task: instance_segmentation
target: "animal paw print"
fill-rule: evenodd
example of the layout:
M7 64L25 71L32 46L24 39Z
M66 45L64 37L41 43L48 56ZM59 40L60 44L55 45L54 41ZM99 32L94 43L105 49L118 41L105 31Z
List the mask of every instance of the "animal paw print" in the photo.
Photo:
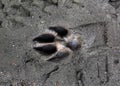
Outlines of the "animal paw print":
M59 60L69 56L72 56L73 51L78 50L81 46L81 40L80 35L72 33L72 31L70 31L67 29L61 26L51 26L53 27L49 27L47 31L37 37L33 39L33 43L34 41L35 43L33 48L40 53L44 55L50 55L50 57L44 60L48 61L56 59Z

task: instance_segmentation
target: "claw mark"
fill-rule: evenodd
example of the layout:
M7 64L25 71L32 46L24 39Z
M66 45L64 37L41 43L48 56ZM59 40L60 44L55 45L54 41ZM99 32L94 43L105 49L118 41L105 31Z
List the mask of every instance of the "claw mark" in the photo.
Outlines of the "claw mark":
M3 4L1 0L0 1L0 9L4 9L5 5Z
M48 73L43 75L45 78L43 82L42 86L44 86L48 78L49 79L51 75L52 74L58 70L60 68L58 66L54 66L56 67Z
M103 34L103 38L105 45L107 45L108 39L107 31L106 24L104 24L104 28L105 26Z
M99 64L97 62L97 66L98 76L96 77L100 78L100 73Z
M78 86L79 86L79 76L78 78L79 74L79 71L76 71L76 81L78 82L76 82Z
M42 0L46 3L51 4L57 6L58 6L58 0L54 1L56 0Z
M46 73L47 77L48 79L52 73L56 72L59 68L57 65L54 69L47 74Z
M107 22L101 22L103 21L99 22L95 22L84 24L80 25L76 27L73 28L83 27L87 27L93 25L99 24L103 24Z
M2 26L2 21L0 21L0 29Z
M28 2L32 3L34 1L32 0L19 0L22 2Z
M76 71L76 77L78 81L77 83L78 85L79 86L79 81L81 81L82 86L85 86L84 81L84 75L82 71L80 70L81 71Z
M106 70L105 68L106 74L106 83L109 82L109 75L108 62L108 57L106 56L105 64L106 62L105 66Z

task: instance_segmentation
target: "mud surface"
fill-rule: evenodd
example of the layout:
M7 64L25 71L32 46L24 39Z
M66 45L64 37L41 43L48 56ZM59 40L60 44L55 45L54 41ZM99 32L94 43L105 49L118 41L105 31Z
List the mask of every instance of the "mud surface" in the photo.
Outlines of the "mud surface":
M0 86L120 86L120 62L119 64L120 56L120 0L0 0ZM68 28L72 28L72 30L80 34L84 41L84 46L79 50L73 53L73 58L66 57L70 60L66 64L66 61L56 62L44 61L45 56L40 54L33 50L32 45L32 39L44 32L49 26L53 26L56 25L64 26Z

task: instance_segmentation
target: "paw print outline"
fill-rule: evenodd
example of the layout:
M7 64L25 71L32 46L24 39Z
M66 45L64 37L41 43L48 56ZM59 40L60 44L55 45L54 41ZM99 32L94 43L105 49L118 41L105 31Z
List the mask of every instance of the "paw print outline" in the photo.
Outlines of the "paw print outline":
M45 30L47 31L37 37L34 38L33 41L35 44L34 43L33 49L34 49L40 53L44 55L50 55L50 57L44 60L49 61L56 59L59 60L69 56L72 56L73 52L73 51L78 50L81 46L81 40L80 35L76 34L73 34L71 30L70 32L69 29L67 29L61 26L52 26L47 29L49 30Z

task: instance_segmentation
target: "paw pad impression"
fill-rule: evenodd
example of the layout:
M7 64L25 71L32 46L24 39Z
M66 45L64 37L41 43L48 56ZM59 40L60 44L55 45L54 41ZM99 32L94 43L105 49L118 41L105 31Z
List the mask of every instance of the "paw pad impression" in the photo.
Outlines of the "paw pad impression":
M61 59L65 57L71 56L71 54L72 54L74 50L78 50L81 46L81 40L80 35L77 35L73 33L67 29L61 26L53 26L49 27L47 31L37 37L36 36L33 40L33 42L35 42L33 49L34 49L38 52L45 55L50 55L50 57L46 59L45 60L49 61L55 59Z

